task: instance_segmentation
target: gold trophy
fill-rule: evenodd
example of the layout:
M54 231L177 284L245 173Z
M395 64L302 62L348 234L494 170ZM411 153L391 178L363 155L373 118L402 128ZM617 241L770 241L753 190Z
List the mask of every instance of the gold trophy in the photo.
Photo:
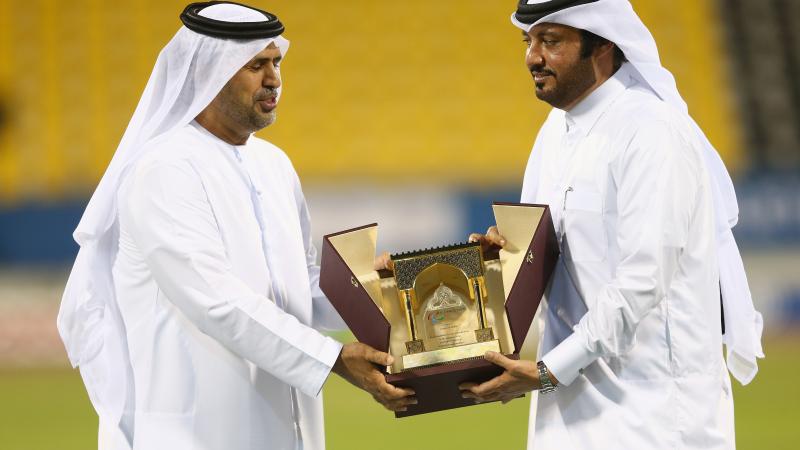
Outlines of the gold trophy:
M395 255L391 256L399 300L405 314L410 340L405 343L406 354L402 355L403 370L437 365L483 357L486 351L501 352L500 343L487 321L486 312L487 291L484 276L484 263L480 243L469 243Z
M495 203L493 207L496 222L506 241L503 248L484 253L477 242L393 255L389 270L375 270L374 262L377 249L377 223L326 235L323 241L320 281L321 288L358 340L394 357L394 363L386 368L386 380L395 386L414 389L419 402L406 410L395 413L396 417L404 417L476 404L473 400L463 398L458 386L465 381L484 382L502 373L503 369L482 358L488 350L499 352L516 360L558 259L558 246L548 206L542 205Z

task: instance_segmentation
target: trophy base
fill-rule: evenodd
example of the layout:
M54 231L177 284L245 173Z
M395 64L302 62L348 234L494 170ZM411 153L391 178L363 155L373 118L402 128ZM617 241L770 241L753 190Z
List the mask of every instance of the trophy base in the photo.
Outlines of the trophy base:
M413 354L420 353L425 351L425 346L423 340L415 340L406 342L406 349L409 354Z
M402 355L403 371L418 368L454 362L461 360L472 358L481 357L488 351L500 352L500 345L499 340L494 340L475 343L412 354Z
M479 330L475 330L476 342L484 342L491 341L495 339L492 327L487 327Z

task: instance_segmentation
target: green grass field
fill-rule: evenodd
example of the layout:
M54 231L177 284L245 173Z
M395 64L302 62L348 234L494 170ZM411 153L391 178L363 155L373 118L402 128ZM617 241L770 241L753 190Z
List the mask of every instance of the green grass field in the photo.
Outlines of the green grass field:
M520 449L525 447L529 399L518 400L506 405L484 405L398 420L373 402L367 394L357 391L335 376L329 380L324 390L328 448L334 450L379 449L383 450ZM84 450L96 448L96 419L77 373L66 369L0 369L0 450ZM760 374L749 387L735 387L738 449L797 449L800 436L800 389L795 381L800 370L800 342L795 338L765 340L766 360L762 361Z

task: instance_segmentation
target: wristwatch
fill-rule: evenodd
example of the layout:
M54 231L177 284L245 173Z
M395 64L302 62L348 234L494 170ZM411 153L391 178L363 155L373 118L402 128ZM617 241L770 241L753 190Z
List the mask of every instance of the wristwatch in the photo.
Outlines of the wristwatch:
M543 361L537 361L537 367L539 376L539 380L541 384L541 388L538 390L542 394L548 394L554 392L559 388L553 384L552 380L550 377L549 372Z

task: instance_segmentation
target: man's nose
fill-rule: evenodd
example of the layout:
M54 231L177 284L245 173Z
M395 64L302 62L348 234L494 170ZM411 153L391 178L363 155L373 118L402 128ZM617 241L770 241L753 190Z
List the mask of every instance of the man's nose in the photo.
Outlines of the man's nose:
M280 73L279 69L273 66L267 69L263 78L262 83L264 87L277 88L281 86L281 80Z
M528 47L525 60L526 64L528 68L541 67L545 66L545 62L542 54L540 46L534 43Z

